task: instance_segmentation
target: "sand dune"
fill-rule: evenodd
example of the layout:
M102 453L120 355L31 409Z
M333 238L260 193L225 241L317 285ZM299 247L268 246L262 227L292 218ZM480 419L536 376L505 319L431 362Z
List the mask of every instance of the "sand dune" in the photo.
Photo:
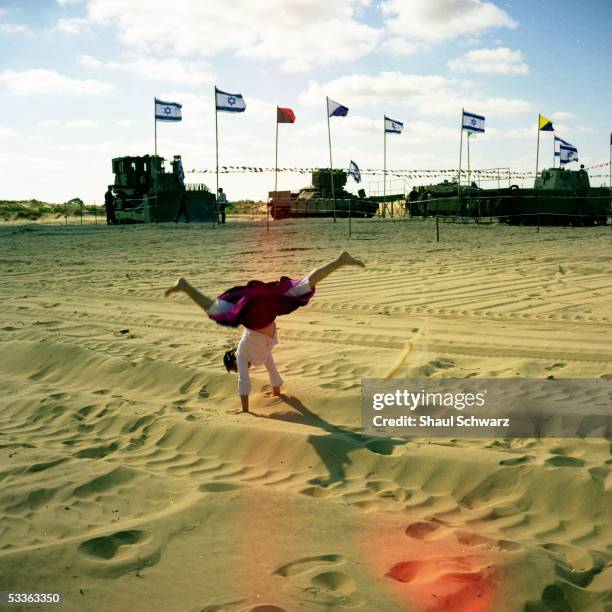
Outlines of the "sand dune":
M348 609L387 611L604 611L612 606L611 450L606 440L441 440L372 438L359 433L359 398L361 377L610 377L612 372L612 266L609 228L540 228L441 225L442 242L436 243L432 221L354 221L354 238L346 239L346 220L275 222L267 236L264 225L242 221L214 230L204 225L120 226L7 226L0 228L2 318L0 324L0 590L56 590L65 593L64 610L179 610L216 612ZM368 262L365 270L343 270L322 284L310 306L278 321L280 343L274 354L286 384L284 398L273 398L263 369L253 370L252 415L237 414L236 378L223 370L220 355L237 341L240 331L215 326L185 298L162 299L162 290L181 273L211 296L246 279L301 275L346 247Z

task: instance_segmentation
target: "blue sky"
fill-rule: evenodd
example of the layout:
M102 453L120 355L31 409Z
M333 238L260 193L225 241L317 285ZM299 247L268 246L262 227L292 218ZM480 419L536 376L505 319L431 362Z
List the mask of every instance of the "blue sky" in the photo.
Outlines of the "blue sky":
M458 166L460 107L487 116L487 133L471 142L472 167L534 170L537 112L553 120L558 135L578 146L581 161L587 165L607 161L612 118L612 87L610 83L612 3L607 0L539 2L488 2L484 0L357 0L334 4L326 0L236 0L228 2L109 0L0 0L0 103L5 112L0 120L0 154L4 169L0 197L62 201L76 196L98 202L111 178L111 157L129 154L145 154L153 151L153 96L184 103L182 123L158 125L159 152L166 157L182 153L186 169L214 168L213 86L244 95L248 108L243 115L219 114L221 165L271 166L274 162L275 105L293 107L298 119L294 125L280 125L279 166L327 166L326 94L349 107L349 117L331 119L335 166L346 167L352 158L362 167L382 168L382 118L385 113L405 123L405 133L388 137L388 168L435 169ZM264 198L274 182L271 174L223 176L222 183L231 198ZM308 176L287 173L279 176L279 188L295 188L308 184ZM552 136L543 133L540 156L546 166L552 161ZM188 174L188 180L215 185L212 175ZM366 188L376 188L373 178L366 178Z

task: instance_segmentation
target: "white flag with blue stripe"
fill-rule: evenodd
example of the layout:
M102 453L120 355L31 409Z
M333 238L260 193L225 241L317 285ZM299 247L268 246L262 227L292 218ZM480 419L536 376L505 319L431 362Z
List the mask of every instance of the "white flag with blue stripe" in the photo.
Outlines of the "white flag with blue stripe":
M361 175L360 170L356 163L355 162L351 160L349 165L348 174L353 177L356 183L360 183L361 181Z
M385 126L385 132L390 133L401 133L403 130L403 123L389 118L390 117L384 116Z
M242 95L240 94L233 94L221 91L215 87L216 105L216 110L224 112L244 112L246 108L246 104Z
M462 128L469 131L483 133L485 132L485 117L468 112L464 110L462 118Z
M562 145L568 146L572 146L570 143L560 138L555 135L554 137L554 141L555 153L554 152L555 157L560 157L560 151L556 151L557 145L558 143Z
M167 102L155 98L155 119L158 121L181 121L182 117L181 113L182 105L175 102Z
M564 144L560 144L559 151L560 163L563 164L569 163L573 161L578 161L578 152L576 147L568 143Z

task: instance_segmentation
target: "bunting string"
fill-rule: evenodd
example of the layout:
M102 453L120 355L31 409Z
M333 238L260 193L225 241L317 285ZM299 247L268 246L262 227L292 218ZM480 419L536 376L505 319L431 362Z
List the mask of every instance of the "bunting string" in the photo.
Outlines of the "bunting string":
M285 173L308 174L321 168L307 167L275 167L241 166L228 165L219 167L219 174L250 173L268 173L277 171ZM469 176L476 180L533 179L536 175L531 171L517 171L506 168L498 169L470 169ZM457 176L457 168L449 169L387 169L386 176L394 178L444 178ZM381 169L366 168L360 169L361 175L383 176L385 172ZM216 172L216 168L194 169L187 171L192 174L208 174ZM586 170L598 169L610 166L611 162L607 161L586 167ZM461 179L469 177L466 169L461 169ZM603 177L607 175L600 174L591 176L591 178Z

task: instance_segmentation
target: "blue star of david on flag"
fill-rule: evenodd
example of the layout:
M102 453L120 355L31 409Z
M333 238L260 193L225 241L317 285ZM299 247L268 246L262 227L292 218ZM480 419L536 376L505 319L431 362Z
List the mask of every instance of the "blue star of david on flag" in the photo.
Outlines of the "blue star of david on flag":
M478 115L465 111L463 111L462 120L462 129L474 132L485 133L485 117Z
M240 94L233 94L221 91L215 87L216 107L216 111L229 112L244 112L246 108L246 104L242 95Z
M392 119L386 116L384 117L385 127L385 132L390 133L401 133L403 130L403 123Z
M155 97L155 119L159 121L182 121L182 116L181 111L182 105L178 103L159 100Z

